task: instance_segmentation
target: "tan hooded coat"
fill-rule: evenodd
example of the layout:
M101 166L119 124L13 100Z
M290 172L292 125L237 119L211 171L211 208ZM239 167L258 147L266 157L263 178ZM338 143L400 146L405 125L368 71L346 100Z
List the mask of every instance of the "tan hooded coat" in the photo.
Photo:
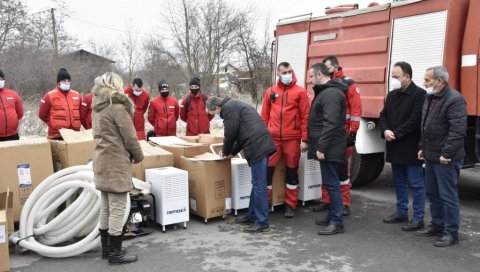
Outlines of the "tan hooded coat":
M132 179L132 159L136 162L142 161L144 157L142 150L139 144L134 126L132 122L132 117L134 114L134 107L132 101L122 92L116 91L109 88L99 87L93 89L92 116L92 126L94 139L96 143L95 154L93 165L96 189L104 192L119 193L129 192L133 188Z

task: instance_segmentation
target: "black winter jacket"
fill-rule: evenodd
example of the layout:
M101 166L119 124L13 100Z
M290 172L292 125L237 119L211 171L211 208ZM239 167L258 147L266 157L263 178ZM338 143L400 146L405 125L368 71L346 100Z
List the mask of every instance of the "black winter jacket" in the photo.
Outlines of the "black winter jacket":
M309 143L308 156L309 159L317 159L316 150L325 154L325 161L346 164L345 155L346 157L346 135L345 131L346 109L346 101L345 92L348 88L348 85L334 79L322 85L317 85L313 87L315 94L311 107L308 122L308 145Z
M457 91L447 86L437 95L429 95L425 100L422 112L422 122L421 126L422 132L422 137L420 143L420 149L423 150L425 159L432 162L439 162L440 156L453 160L463 159L465 155L464 143L464 139L466 135L467 122L466 103L464 97ZM431 110L430 108L433 103L434 106Z
M394 164L409 165L420 165L424 162L418 159L419 143L421 136L421 123L422 109L425 98L425 91L421 88L417 86L412 82L405 90L399 89L394 90L388 94L384 108L380 114L379 122L381 133L381 137L384 138L384 133L387 129L393 131L396 139L391 142L386 142L386 161Z
M235 155L242 150L249 165L251 165L261 160L264 156L273 154L276 150L273 140L265 124L257 111L251 106L243 102L236 100L227 97L223 99L221 106L220 116L224 121L224 142L222 154L226 155Z

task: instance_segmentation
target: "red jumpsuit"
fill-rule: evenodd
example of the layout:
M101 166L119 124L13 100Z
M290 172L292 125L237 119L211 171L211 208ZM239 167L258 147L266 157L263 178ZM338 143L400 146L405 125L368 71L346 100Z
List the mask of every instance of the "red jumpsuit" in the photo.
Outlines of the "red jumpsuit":
M23 105L21 98L17 93L12 90L8 89L7 87L3 87L0 91L0 138L4 138L12 136L18 134L18 128L19 120L23 117L24 113Z
M59 131L60 129L65 128L72 129L76 131L79 131L81 127L80 113L81 95L77 92L73 90L65 91L60 90L58 87L45 94L41 101L39 109L39 118L48 125L48 139L54 139L61 138Z
M169 96L165 98L160 96L152 100L149 109L148 120L154 127L155 136L176 136L176 122L179 117L179 105L177 100L173 97L169 95Z
M186 108L186 104L187 100L186 96L182 101L180 108L180 119L187 123L186 130L186 136L195 136L201 134L210 134L210 120L212 120L214 116L207 113L206 111L206 107L201 90L197 95L193 95L191 92L188 94L190 97L190 102L187 113Z
M128 95L135 105L135 112L134 116L132 120L137 133L138 140L145 140L145 120L144 116L148 108L149 104L150 97L148 92L144 89L142 89L142 93L138 96L134 95L132 86L125 88L124 92Z
M80 108L81 121L82 125L85 129L91 129L92 127L92 118L91 120L92 109L91 105L92 101L93 93L90 92L83 97L82 102Z
M272 180L275 166L283 155L286 165L286 178L285 203L291 207L296 208L298 193L298 168L300 156L300 142L308 140L307 133L307 124L310 107L310 103L305 88L296 85L297 79L293 72L293 81L288 85L284 85L279 79L276 85L267 90L263 102L261 116L273 138L276 148L276 152L269 157L268 166L268 190L269 202L271 202Z

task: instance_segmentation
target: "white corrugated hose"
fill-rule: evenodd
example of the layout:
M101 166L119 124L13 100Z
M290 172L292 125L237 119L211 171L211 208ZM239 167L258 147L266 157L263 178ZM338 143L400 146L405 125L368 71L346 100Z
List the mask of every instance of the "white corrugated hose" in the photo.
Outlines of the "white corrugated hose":
M22 210L20 221L19 231L11 237L10 241L25 249L34 251L41 255L56 258L76 256L100 246L99 227L100 199L100 192L95 189L92 166L88 165L67 168L55 173L44 180L32 193L28 198ZM128 200L123 223L127 221L130 209L130 197ZM66 202L66 207L59 214L57 211L59 207Z

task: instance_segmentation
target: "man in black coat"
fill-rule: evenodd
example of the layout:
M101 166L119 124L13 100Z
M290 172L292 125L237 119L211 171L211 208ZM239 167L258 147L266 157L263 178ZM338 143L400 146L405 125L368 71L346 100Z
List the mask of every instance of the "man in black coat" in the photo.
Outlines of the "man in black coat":
M206 107L210 114L218 113L224 121L224 143L221 155L225 157L230 157L235 155L242 150L247 161L251 169L252 179L252 190L250 198L249 209L246 215L242 218L237 219L235 223L251 225L244 228L244 232L264 232L269 231L268 211L267 176L268 157L276 151L273 140L267 129L265 124L255 108L243 102L229 98L210 97L207 101Z
M426 70L424 82L428 95L423 105L421 129L422 135L418 157L425 160L425 174L426 192L429 197L430 205L430 212L432 217L431 224L423 230L418 230L416 234L422 236L442 236L433 244L438 247L447 247L458 243L458 232L460 221L460 210L457 184L459 172L462 167L465 154L464 145L464 139L466 135L467 121L466 102L461 94L448 86L449 75L445 67L437 66Z
M316 159L320 161L322 184L326 187L331 200L328 215L326 219L317 220L315 224L327 226L317 233L321 235L331 235L344 232L343 220L342 215L343 209L342 198L340 190L340 166L346 163L346 135L345 131L346 103L345 92L349 87L336 79L330 79L329 71L326 65L321 62L312 66L309 72L315 94L310 110L308 122L308 159Z
M412 187L413 195L413 203L412 201L413 213L412 220L407 224L402 226L402 230L407 231L414 231L424 228L425 189L423 171L422 167L423 161L419 160L417 156L419 150L421 114L422 109L425 98L425 91L416 85L412 80L412 69L409 63L403 62L399 62L394 65L391 76L394 79L400 81L400 88L392 90L387 96L384 108L380 114L380 118L379 122L382 133L382 137L386 139L386 161L391 163L392 169L392 177L396 193L396 212L389 216L383 219L383 223L393 223L408 222L408 186Z

